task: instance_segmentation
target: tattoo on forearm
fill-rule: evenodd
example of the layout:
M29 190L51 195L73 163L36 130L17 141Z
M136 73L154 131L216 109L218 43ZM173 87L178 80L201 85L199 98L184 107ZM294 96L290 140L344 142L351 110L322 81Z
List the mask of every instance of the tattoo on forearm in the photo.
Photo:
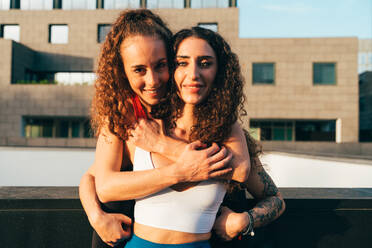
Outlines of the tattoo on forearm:
M279 217L283 209L283 201L278 195L278 190L275 184L271 178L263 168L257 172L261 182L264 185L261 197L259 197L263 199L254 207L252 215L255 221L255 227L260 227L265 225L269 223Z
M264 186L263 193L262 192L263 197L268 196L275 196L278 192L278 190L276 186L271 178L264 169L263 169L258 172L259 177Z
M283 207L283 200L276 196L272 196L265 199L261 201L256 205L252 214L255 221L255 227L258 227L263 226L269 223L279 217L282 209Z

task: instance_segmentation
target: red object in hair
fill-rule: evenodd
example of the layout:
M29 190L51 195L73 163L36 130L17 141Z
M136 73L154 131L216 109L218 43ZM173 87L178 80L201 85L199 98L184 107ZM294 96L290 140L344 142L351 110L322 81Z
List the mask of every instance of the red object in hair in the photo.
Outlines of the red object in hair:
M139 95L135 95L132 99L133 104L134 112L136 119L137 120L141 118L146 119L148 119L147 115L142 105L138 96Z

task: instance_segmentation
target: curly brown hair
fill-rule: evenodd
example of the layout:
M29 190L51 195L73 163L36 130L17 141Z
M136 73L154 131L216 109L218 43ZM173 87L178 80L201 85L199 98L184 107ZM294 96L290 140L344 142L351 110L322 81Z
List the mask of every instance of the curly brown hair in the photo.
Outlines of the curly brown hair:
M125 75L124 68L120 51L120 47L124 40L129 37L138 35L156 37L164 41L168 57L168 61L172 61L172 50L171 45L172 37L172 33L160 17L149 10L143 9L137 10L128 10L121 12L119 16L112 26L101 49L97 72L97 79L95 83L95 94L93 98L91 109L91 122L95 135L98 136L102 127L107 126L110 132L114 134L122 140L128 139L128 129L132 126L135 119L133 112L132 105L129 100L134 94Z
M241 116L246 115L244 108L245 97L243 91L244 80L240 68L238 57L231 49L227 42L217 33L210 30L199 27L194 27L190 29L184 29L176 33L173 38L174 42L173 47L176 53L181 42L187 38L192 37L203 39L210 45L216 54L218 66L216 77L209 95L200 103L195 107L194 111L195 121L192 127L189 142L199 140L207 144L214 142L221 144L228 138L231 132L232 126ZM159 104L153 108L151 114L156 117L166 119L166 128L168 132L175 128L176 121L182 114L184 103L177 93L177 88L176 83L172 83L170 91L168 93L168 102Z

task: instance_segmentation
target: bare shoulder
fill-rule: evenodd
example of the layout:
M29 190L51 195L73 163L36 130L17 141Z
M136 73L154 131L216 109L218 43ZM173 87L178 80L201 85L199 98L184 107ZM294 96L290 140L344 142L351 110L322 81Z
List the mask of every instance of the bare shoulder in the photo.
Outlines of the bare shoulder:
M225 143L226 144L232 143L235 142L241 142L239 141L243 138L245 139L244 133L242 128L240 124L237 122L235 122L232 126L231 132L229 137L227 139Z
M250 160L248 148L243 130L240 124L237 122L233 124L231 133L229 137L224 144L233 154L232 164L233 170L234 168L232 179L239 182L245 182L248 178L250 170Z

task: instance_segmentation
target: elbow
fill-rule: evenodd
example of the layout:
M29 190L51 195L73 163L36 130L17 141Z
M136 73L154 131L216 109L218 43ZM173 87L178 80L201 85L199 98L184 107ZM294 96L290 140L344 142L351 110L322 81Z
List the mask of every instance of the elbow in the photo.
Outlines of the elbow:
M240 183L243 183L247 181L249 177L250 171L250 165L240 165L236 170L236 176L234 180Z
M85 188L86 190L88 184L92 181L94 182L94 176L93 176L89 173L87 172L81 177L80 182L78 190L79 188L79 197L81 198L85 191Z
M111 201L108 195L107 194L107 190L106 190L102 188L98 188L97 186L97 196L100 202L102 203L106 203Z
M112 201L111 197L110 196L110 192L109 188L107 184L100 182L103 181L96 178L96 190L97 196L98 198L101 203L106 203Z

